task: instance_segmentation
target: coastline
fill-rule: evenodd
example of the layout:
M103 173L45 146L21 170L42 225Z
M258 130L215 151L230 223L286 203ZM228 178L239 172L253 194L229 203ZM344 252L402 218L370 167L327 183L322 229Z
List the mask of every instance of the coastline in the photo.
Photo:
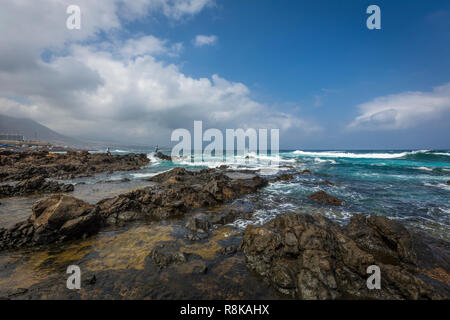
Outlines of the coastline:
M8 231L9 237L19 242L28 237L34 238L36 230L28 231L47 223L58 234L52 238L45 233L44 242L31 243L27 240L16 249L9 247L0 252L0 264L4 267L0 273L1 296L10 299L42 298L85 299L97 298L136 299L150 298L159 299L189 298L193 299L244 298L258 299L313 298L356 298L346 287L338 284L355 278L353 272L328 284L332 290L325 295L321 286L310 289L314 294L302 295L286 274L301 274L302 266L279 268L284 264L269 267L265 273L257 260L266 261L268 257L250 244L248 237L256 227L262 234L286 215L281 214L257 227L246 225L244 229L237 227L236 222L254 218L265 197L265 188L316 174L290 168L273 176L260 175L258 171L239 170L223 167L219 169L188 170L175 169L140 180L143 185L136 187L126 185L131 191L117 190L117 195L111 197L107 191L104 197L87 202L76 200L68 193L64 196L41 195L38 199L55 199L39 201L40 205L34 204L33 218ZM338 244L340 236L348 239L353 251L328 251L321 248L328 256L343 256L343 260L334 260L311 267L318 273L310 277L307 283L323 283L323 265L340 265L356 251L363 257L372 256L372 262L385 265L388 270L394 270L387 285L397 290L388 290L389 294L377 296L365 295L358 298L405 299L448 299L449 259L448 242L431 236L421 237L413 230L405 229L401 223L383 219L384 230L379 228L380 222L371 224L368 233L358 234L338 228L345 228L327 219L320 222L309 222L313 225L329 225L325 228L335 239L333 243L325 242L322 246ZM63 268L69 264L79 264L86 273L87 282L79 293L65 289ZM285 261L294 247L289 230L279 230L281 237L280 244L284 249L269 253ZM58 212L58 205L63 207L66 200L71 211L82 206L81 214L63 210L68 215L57 228L49 219ZM107 190L131 182L124 179L98 183ZM318 200L325 210L336 205L335 200L322 196ZM362 236L378 244L377 254L363 245L368 241L358 241ZM299 242L296 250L303 253L317 250ZM332 186L333 182L322 179L316 182L317 188ZM143 165L152 166L152 159L145 164L133 164L131 171L138 173ZM123 166L101 170L106 178L116 169L122 172ZM290 209L286 214L307 217L311 212L293 213ZM401 282L402 277L394 277L406 273L411 281ZM47 220L35 224L43 212ZM64 172L59 178L77 178ZM390 257L379 260L379 251ZM68 222L72 229L59 230ZM430 282L416 284L426 276ZM291 227L309 228L301 223ZM272 241L274 236L267 240L261 239L263 244ZM119 156L111 156L115 159L130 159ZM2 231L0 238L5 239L6 231ZM383 242L387 234L393 237ZM437 260L430 260L432 256L439 256ZM278 251L287 255L278 257ZM363 272L358 270L361 282ZM125 168L130 168L127 160Z

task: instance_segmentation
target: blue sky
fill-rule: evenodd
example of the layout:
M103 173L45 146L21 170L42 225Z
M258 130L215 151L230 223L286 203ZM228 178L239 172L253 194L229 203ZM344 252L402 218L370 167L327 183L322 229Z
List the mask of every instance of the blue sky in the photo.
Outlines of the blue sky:
M189 127L191 110L195 120L204 120L207 126L258 126L281 127L280 144L285 148L331 149L412 148L450 148L450 3L446 1L305 1L229 0L225 1L185 0L192 8L184 11L173 11L178 0L159 0L165 7L147 7L134 13L128 2L120 2L112 10L120 25L101 25L83 37L67 40L56 51L54 44L40 48L41 59L50 65L69 57L84 64L87 68L83 76L68 74L77 79L83 78L84 83L92 82L92 88L68 84L87 92L96 91L97 96L85 102L91 104L102 99L99 88L110 80L93 57L119 52L117 61L128 67L143 56L160 63L162 75L154 79L152 66L145 75L132 73L163 89L165 101L177 98L175 109L160 109L150 86L145 88L153 107L141 106L145 100L132 102L126 96L113 98L124 102L124 106L110 105L107 110L115 109L108 121L97 126L108 129L114 121L121 121L120 127L127 131L123 138L135 140L133 134L148 142L152 137L162 143L170 130L177 126ZM194 89L209 97L217 95L217 99L207 100L200 109L190 96L183 107L182 95L163 86L166 68L177 68L173 76L197 81ZM84 137L101 134L92 129L85 118L105 114L104 110L82 117L78 111L71 114L82 130L63 124L45 123L64 133ZM124 58L122 50L130 39L138 40L147 36L156 37L165 49L154 49ZM373 3L381 8L381 30L367 30L365 9ZM55 98L44 96L29 104L43 103L42 111L52 109ZM133 122L135 118L154 120L160 134L144 127L142 123ZM14 93L12 89L3 93L3 97L14 97L21 102L27 93ZM200 79L210 79L211 88L203 90ZM43 115L24 110L24 115L30 115L42 121ZM81 12L97 10L81 2ZM205 36L206 42L199 44L194 41L199 34ZM228 104L237 117L226 113ZM27 97L32 100L37 96L30 90ZM126 129L125 122L132 128L143 126L140 130ZM224 83L213 81L213 75L217 75ZM46 59L42 52L51 52ZM126 91L134 97L140 94ZM123 136L116 132L107 135ZM90 78L88 69L93 71Z

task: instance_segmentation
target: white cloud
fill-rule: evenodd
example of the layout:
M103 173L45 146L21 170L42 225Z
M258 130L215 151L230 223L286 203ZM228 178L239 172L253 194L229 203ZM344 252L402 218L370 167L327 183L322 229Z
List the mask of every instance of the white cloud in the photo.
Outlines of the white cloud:
M371 101L362 104L358 106L361 114L352 121L347 128L354 129L385 130L408 129L429 121L438 119L446 113L450 112L450 82L441 86L435 87L431 92L421 92L417 91L400 93L377 98Z
M198 47L205 46L211 46L216 44L218 39L217 36L213 35L208 35L210 36L204 35L197 35L194 40L194 45Z
M163 2L163 8L165 16L171 17L175 19L179 19L187 15L194 15L200 12L203 8L208 7L214 5L214 0L170 0L166 1L164 0L160 0L160 2Z
M170 45L167 40L163 40L155 37L151 35L147 35L140 38L130 39L127 40L123 43L116 44L119 54L126 58L131 58L141 56L150 55L154 55L154 56L163 54L171 56L177 56L181 51L183 47L182 43L177 43Z
M0 15L0 28L5 31L0 40L0 113L22 117L30 117L64 134L98 139L152 143L169 139L171 130L181 127L189 128L194 120L204 120L205 126L220 128L236 128L243 127L293 129L303 132L318 131L318 127L299 118L276 111L252 99L250 90L242 83L229 81L215 74L207 78L195 78L185 75L176 64L167 62L166 57L179 55L183 45L149 35L134 35L131 39L119 40L113 33L121 28L123 16L128 19L145 16L147 12L158 10L167 16L176 19L197 13L212 1L202 0L142 0L130 2L114 1L79 1L82 12L82 33L66 30L65 25L65 5L71 1L58 0L47 3L28 1L22 3L12 2L2 8ZM55 54L44 61L40 55L48 48ZM99 31L112 34L105 39L96 37ZM41 12L45 6L46 14Z

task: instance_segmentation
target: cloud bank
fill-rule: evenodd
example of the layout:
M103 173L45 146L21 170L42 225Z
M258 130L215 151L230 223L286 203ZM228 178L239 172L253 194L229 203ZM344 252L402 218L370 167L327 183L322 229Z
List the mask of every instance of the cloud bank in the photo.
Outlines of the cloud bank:
M441 86L435 87L431 92L421 92L417 91L411 92L407 92L380 97L368 102L362 104L358 106L360 113L348 126L349 129L378 130L396 130L413 128L424 123L441 118L444 115L450 113L450 82Z
M173 129L180 128L191 128L193 120L203 120L206 127L235 128L242 127L294 129L307 133L319 130L318 126L284 113L276 111L253 99L249 88L241 83L227 80L214 73L208 78L195 78L185 75L175 63L169 61L183 52L183 45L148 34L124 38L120 36L124 21L145 18L157 14L176 21L193 16L214 4L208 0L190 0L84 1L78 1L82 16L81 30L69 30L65 28L66 8L72 1L59 0L55 1L16 1L5 4L0 13L0 28L5 31L0 40L0 113L14 116L29 117L65 134L80 137L125 142L130 141L144 143L167 142ZM218 38L197 38L202 45L211 44Z

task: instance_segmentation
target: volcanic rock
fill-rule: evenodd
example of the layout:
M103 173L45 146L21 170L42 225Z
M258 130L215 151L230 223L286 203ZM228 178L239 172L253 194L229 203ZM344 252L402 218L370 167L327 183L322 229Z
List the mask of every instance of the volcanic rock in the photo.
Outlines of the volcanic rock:
M127 214L126 218L137 219L153 218L162 219L184 215L193 209L226 203L237 198L254 192L267 185L267 180L254 175L233 179L223 172L219 172L214 169L205 169L198 172L187 171L183 168L175 168L170 171L162 173L149 179L150 181L160 183L156 186L152 186L140 189L112 198L103 200L98 203L98 208L109 225L124 219L123 214ZM130 215L130 211L135 213Z
M9 181L19 181L28 179L39 176L46 178L71 179L75 177L88 176L96 173L105 172L121 171L138 170L150 161L145 154L109 155L105 154L91 154L87 151L75 152L67 152L67 154L55 154L44 151L22 152L0 151L0 182Z
M281 292L299 299L448 299L450 295L448 279L450 271L449 262L449 243L438 239L423 241L421 237L409 231L398 222L382 217L358 216L352 219L348 227L342 227L320 215L288 214L279 217L262 226L248 226L245 231L241 248L246 258L247 266L273 285ZM367 268L372 265L378 266L381 271L381 290L369 290L366 283L368 277Z
M159 158L159 159L168 161L172 161L172 157L164 154L161 152L157 152L156 154L155 152L155 157Z
M318 203L322 205L333 205L338 206L343 205L343 204L342 200L341 200L336 197L332 196L321 190L307 197L309 198L309 199Z
M33 213L27 221L20 222L9 229L0 229L0 249L16 248L26 246L47 244L77 238L97 232L102 223L99 214L93 206L81 200L65 195L55 195L50 197L36 202L32 207Z
M149 256L156 265L161 269L166 267L172 264L176 264L185 263L187 260L185 254L177 250L174 245L168 244L163 244L165 245L160 245L152 249Z
M0 197L4 197L21 196L39 193L50 193L67 192L71 192L74 190L74 186L71 184L65 184L59 183L55 181L48 181L42 176L39 176L24 180L18 183L14 186L10 185L4 185L0 186Z

